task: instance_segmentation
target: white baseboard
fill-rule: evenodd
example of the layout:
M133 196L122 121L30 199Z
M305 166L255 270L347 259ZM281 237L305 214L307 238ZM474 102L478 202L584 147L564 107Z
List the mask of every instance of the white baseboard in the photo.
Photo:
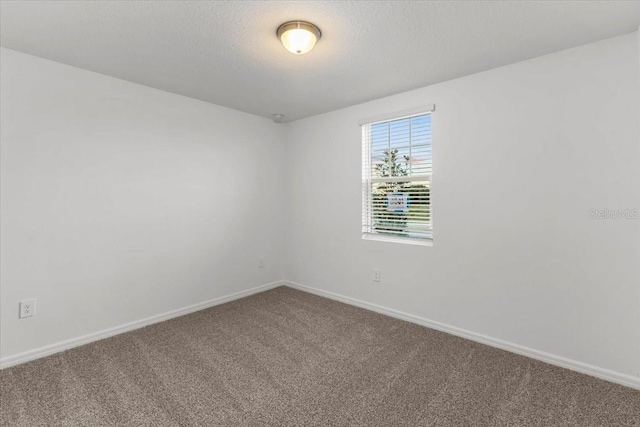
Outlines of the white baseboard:
M56 343L0 359L0 370L47 356L86 344L194 312L269 290L284 285L302 291L331 299L403 320L518 354L629 387L640 390L640 378L635 377L540 351L428 319L360 300L285 280L273 282L229 295L150 317L115 327Z
M640 378L591 365L505 341L428 319L360 300L285 280L283 284L292 288L355 306L437 330L524 356L602 379L636 389L640 390Z
M111 328L52 344L0 359L0 369L3 369L64 351L76 347L86 344L147 326L208 308L272 289L279 286L285 285L285 282L277 281L249 289L189 306L167 312Z

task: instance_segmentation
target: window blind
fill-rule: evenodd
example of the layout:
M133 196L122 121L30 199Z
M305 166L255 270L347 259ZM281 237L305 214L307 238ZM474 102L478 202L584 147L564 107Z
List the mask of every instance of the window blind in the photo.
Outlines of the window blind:
M378 235L399 238L432 240L431 201L432 152L431 121L431 109L394 119L362 123L362 145L363 149L362 180L363 201L362 208L362 227L363 237Z

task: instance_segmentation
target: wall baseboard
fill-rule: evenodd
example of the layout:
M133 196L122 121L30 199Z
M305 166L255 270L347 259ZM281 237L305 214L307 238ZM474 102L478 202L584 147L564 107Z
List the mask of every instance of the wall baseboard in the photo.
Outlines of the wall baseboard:
M295 289L372 311L484 344L554 365L575 371L629 387L640 390L640 378L635 377L544 352L477 333L375 304L285 280L270 283L232 294L146 318L111 328L63 341L0 359L0 370L51 355L86 344L171 319L269 290L283 285Z
M277 281L228 295L167 312L118 326L56 343L6 357L0 359L0 370L44 357L96 341L127 332L184 315L229 302L272 289L287 284L282 281Z
M283 284L288 287L327 298L416 324L474 341L534 359L557 366L575 371L632 388L640 390L640 377L635 377L548 353L498 339L421 317L349 297L285 280Z

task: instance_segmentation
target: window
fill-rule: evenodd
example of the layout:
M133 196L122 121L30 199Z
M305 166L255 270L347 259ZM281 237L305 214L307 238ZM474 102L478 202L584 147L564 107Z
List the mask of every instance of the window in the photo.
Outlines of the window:
M361 122L363 151L362 184L363 190L362 225L363 238L370 238L382 240L400 240L417 243L427 243L432 240L431 201L432 151L431 126L431 112L435 109L431 106L420 109L419 112L400 114L391 119L372 119Z

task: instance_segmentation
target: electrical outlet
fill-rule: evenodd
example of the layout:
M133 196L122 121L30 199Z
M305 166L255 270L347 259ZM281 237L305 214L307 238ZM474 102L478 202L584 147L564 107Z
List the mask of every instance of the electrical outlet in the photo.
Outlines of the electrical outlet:
M377 269L373 269L373 281L378 282L380 282L380 271Z
M28 299L20 302L19 307L20 305L19 318L23 318L35 316L36 312L36 300L34 299Z
M263 257L259 257L258 260L257 265L259 268L263 268L265 266L264 259Z

